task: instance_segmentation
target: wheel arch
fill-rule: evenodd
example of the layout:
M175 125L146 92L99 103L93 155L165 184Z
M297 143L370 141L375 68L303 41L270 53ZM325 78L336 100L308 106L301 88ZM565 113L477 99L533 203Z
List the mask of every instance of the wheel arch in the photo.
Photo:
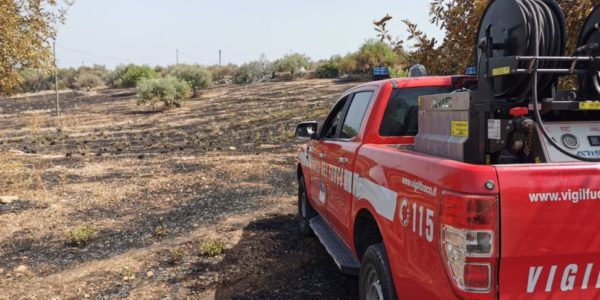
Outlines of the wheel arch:
M361 260L369 246L376 244L383 243L383 236L376 218L374 216L368 208L362 208L357 213L354 219L353 226L353 241L356 254L359 260Z
M298 180L303 177L304 177L303 170L302 171L302 166L299 162L297 165L296 175Z

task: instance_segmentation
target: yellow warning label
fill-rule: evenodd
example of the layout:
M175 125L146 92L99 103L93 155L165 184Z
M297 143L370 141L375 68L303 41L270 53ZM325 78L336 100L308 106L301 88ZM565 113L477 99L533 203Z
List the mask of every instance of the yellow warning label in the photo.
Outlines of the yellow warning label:
M579 107L580 110L600 110L600 101L587 101L583 102L580 102Z
M492 74L495 78L495 76L500 76L507 75L511 73L511 71L510 67L502 67L500 68L496 68L492 70Z
M452 128L451 132L452 136L459 137L469 137L469 126L468 121L452 121Z

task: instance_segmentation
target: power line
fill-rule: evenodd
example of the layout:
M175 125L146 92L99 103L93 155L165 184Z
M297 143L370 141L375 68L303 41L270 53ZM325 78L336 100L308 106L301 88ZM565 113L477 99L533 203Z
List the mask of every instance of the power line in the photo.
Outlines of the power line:
M188 58L190 58L198 61L202 61L204 59L200 59L200 58L189 55L186 53L180 50L179 49L179 54Z
M123 62L142 61L146 61L156 59L158 58L135 59L107 56L93 53L76 49L67 46L61 45L57 43L56 46L62 49L76 53L92 57L107 59Z

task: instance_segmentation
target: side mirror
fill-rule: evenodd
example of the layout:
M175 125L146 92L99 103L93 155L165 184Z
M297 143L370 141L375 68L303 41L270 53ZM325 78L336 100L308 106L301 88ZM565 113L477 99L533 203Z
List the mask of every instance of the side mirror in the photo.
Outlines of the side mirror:
M309 121L311 122L304 122L297 125L295 133L295 137L297 138L308 139L315 139L317 134L317 130L318 122L314 121Z

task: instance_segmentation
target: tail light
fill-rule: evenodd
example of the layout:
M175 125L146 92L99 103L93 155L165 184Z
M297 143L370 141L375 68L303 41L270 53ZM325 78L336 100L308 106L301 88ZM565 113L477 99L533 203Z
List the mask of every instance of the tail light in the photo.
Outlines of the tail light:
M462 298L489 299L495 299L497 294L497 287L496 280L498 257L498 200L496 196L479 196L458 194L444 191L440 210L441 236L441 251L446 263L446 268L456 293Z

